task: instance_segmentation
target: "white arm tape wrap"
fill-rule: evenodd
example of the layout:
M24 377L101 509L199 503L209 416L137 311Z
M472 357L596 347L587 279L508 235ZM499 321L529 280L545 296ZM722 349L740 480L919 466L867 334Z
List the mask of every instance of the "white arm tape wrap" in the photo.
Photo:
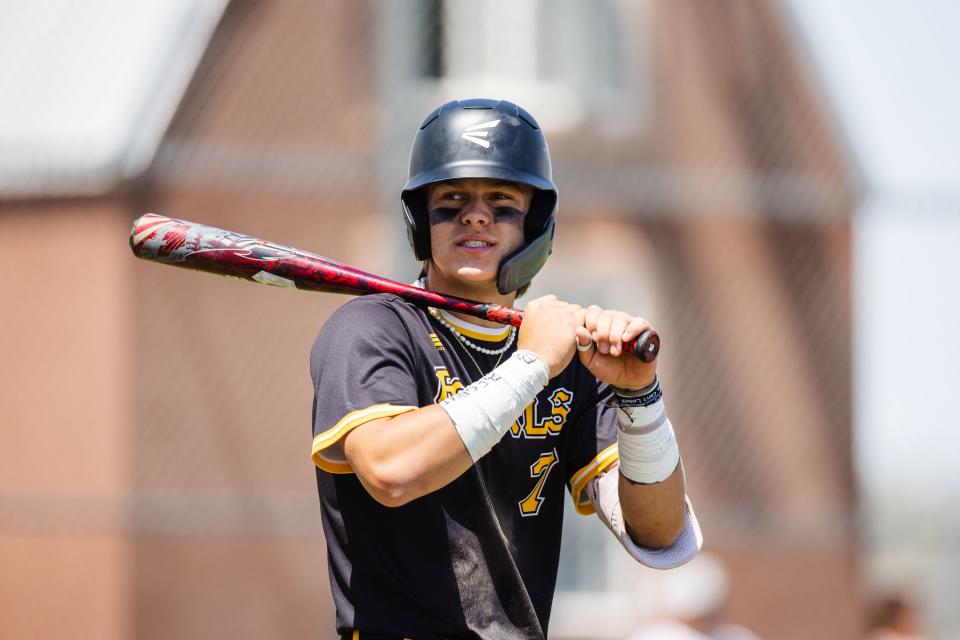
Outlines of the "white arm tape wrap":
M636 406L617 409L618 423L618 442L620 471L627 478L635 482L647 484L661 482L671 475L679 463L680 455L678 446L672 426L665 412L664 401L661 399L649 406Z
M637 545L627 533L619 502L618 475L615 467L590 482L587 487L588 495L596 510L598 516L633 558L646 566L656 569L671 569L686 563L694 557L702 546L703 537L689 498L685 498L686 510L684 528L672 545L659 549L649 549Z
M518 350L507 360L489 373L439 404L451 419L474 462L489 452L549 381L549 368L539 356L527 350Z

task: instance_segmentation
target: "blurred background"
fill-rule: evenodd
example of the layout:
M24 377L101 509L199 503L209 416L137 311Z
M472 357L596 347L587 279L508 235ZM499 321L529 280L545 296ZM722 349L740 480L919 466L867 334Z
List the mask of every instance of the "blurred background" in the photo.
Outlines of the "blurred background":
M287 291L137 262L126 244L132 219L149 210L288 243L394 279L411 280L418 271L403 233L399 203L410 145L423 115L448 98L511 98L532 112L548 134L561 200L554 254L530 292L629 310L649 317L664 339L660 371L685 460L688 488L705 532L705 557L679 572L658 573L633 564L594 517L568 516L550 637L569 639L658 638L656 626L734 624L768 639L855 639L906 608L903 628L930 638L960 638L960 527L957 418L960 207L960 83L960 7L944 1L698 0L246 0L0 1L0 233L8 257L0 292L0 638L333 638L333 614L310 450L309 348L319 327L344 297Z

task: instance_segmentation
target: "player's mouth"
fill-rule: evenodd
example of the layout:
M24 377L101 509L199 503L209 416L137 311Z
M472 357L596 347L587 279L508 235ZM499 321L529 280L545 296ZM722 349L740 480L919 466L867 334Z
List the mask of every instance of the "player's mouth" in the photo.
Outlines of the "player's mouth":
M468 237L460 240L456 242L456 246L462 250L471 253L481 253L491 249L497 244L493 241L485 238Z

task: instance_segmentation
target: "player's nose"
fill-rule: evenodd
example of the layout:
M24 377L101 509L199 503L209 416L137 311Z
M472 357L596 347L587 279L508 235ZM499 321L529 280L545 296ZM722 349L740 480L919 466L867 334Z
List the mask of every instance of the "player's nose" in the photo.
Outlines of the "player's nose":
M476 199L472 199L464 209L461 215L461 222L465 225L470 225L485 226L490 224L493 215L488 206L482 200Z

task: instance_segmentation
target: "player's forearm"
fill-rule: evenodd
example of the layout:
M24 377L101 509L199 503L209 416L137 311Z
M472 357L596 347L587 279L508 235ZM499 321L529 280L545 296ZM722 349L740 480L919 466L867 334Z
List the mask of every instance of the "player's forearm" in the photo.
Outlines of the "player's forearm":
M345 437L344 446L348 461L361 481L374 498L387 506L399 506L442 487L458 477L492 448L547 383L549 367L540 357L530 351L518 350L510 358L488 374L439 404L360 426Z
M449 484L472 466L473 462L447 413L436 404L390 418L376 420L358 427L344 438L344 450L348 461L360 481L374 499L386 506L400 506Z
M659 380L655 378L649 386L635 390L615 389L615 401L617 405L619 464L618 493L626 531L636 544L648 548L659 548L670 546L682 532L685 521L685 487L678 443L666 412Z
M661 482L649 484L634 483L620 474L618 487L621 508L627 531L633 541L640 546L653 549L667 547L674 543L683 530L685 519L685 484L681 467L679 464L670 476Z

